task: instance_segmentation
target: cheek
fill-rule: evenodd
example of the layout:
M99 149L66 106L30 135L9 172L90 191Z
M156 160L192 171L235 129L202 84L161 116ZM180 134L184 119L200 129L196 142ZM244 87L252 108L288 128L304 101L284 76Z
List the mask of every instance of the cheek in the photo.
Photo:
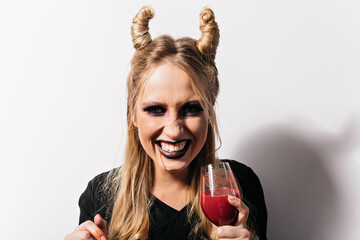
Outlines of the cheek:
M196 139L197 143L201 144L201 148L202 146L202 145L205 141L207 136L208 124L208 120L206 117L202 117L198 119L189 120L189 121L187 124L189 130Z
M151 141L155 136L157 132L161 125L161 120L153 117L144 116L144 114L138 114L137 125L139 136L140 139L142 143Z

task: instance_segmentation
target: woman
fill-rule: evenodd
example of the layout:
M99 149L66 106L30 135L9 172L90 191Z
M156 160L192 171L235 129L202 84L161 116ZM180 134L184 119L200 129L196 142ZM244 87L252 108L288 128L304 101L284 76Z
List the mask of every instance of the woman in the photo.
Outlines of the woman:
M206 7L200 14L200 28L203 36L197 41L190 38L182 38L175 40L168 36L160 36L152 40L148 31L148 22L153 16L153 10L149 7L143 7L133 20L132 37L136 51L131 62L131 70L127 82L128 93L127 108L127 120L128 124L126 152L123 166L95 177L89 184L79 201L80 211L80 225L66 239L152 239L266 239L266 209L262 190L259 180L249 167L234 161L229 162L242 188L243 200L228 198L229 202L239 210L237 222L232 226L216 227L207 220L200 207L199 188L200 166L218 161L215 156L215 139L218 133L214 106L219 89L216 66L214 61L219 40L219 30L212 11Z

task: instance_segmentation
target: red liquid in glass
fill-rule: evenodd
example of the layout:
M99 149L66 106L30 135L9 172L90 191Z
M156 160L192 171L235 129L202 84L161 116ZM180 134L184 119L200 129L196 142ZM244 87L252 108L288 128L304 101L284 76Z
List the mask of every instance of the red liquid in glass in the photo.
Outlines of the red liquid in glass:
M204 213L207 218L213 223L217 226L232 225L236 220L238 214L238 210L228 202L228 195L234 190L230 189L216 189L214 194L215 196L211 196L211 192L209 190L204 192L200 194L201 202L201 206ZM235 191L235 196L240 198L240 192Z

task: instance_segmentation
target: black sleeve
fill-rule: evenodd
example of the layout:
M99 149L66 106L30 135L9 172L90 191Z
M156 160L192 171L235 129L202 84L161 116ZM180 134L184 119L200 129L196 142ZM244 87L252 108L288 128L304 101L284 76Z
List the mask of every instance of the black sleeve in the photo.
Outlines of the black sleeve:
M239 184L241 189L243 202L248 206L250 211L247 223L249 227L255 231L260 240L266 240L267 216L267 211L264 196L263 190L259 179L257 175L253 171L253 170L245 165L235 161L229 160L231 161L226 160L230 165Z
M94 196L93 185L91 181L90 181L87 186L87 187L83 193L81 195L78 202L80 209L80 213L79 224L80 224L88 220L93 220L93 213L95 212L94 205Z
M80 212L79 223L80 224L88 220L93 221L95 215L99 213L108 223L108 213L107 209L110 207L106 203L104 196L102 193L102 185L105 179L108 172L101 174L97 176L89 182L85 190L81 195L78 203L80 208Z

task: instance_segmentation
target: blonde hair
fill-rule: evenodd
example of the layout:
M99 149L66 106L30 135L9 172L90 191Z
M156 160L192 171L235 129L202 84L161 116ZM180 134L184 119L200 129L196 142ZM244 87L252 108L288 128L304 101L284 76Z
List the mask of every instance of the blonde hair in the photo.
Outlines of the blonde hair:
M212 236L212 226L200 209L199 190L200 166L217 161L215 155L215 139L218 135L218 131L214 107L219 90L218 73L214 61L219 40L219 30L214 18L214 14L210 8L204 8L200 14L200 28L203 36L197 41L191 38L185 37L176 40L169 36L163 35L152 40L149 31L148 22L154 15L153 9L145 5L134 18L131 30L132 39L136 51L131 62L131 69L127 81L127 89L128 93L127 102L127 140L124 163L121 168L111 171L105 184L112 193L113 208L108 237L111 240L134 239L148 239L149 228L150 224L149 213L153 200L150 194L153 181L153 162L143 148L139 140L137 130L133 123L137 101L144 82L152 69L165 62L170 62L181 68L191 76L194 92L200 97L202 105L209 115L208 134L204 145L199 153L189 166L189 182L191 189L191 201L188 213L188 218L193 228L193 233L199 237ZM198 214L199 218L194 217Z

